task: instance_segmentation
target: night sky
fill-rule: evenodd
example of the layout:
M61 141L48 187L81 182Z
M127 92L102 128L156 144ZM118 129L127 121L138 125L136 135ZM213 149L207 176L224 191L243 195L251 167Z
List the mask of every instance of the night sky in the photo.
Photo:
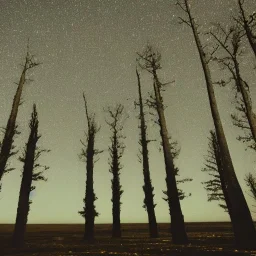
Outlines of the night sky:
M209 131L213 126L202 68L192 34L191 30L188 26L178 24L178 16L183 14L175 4L175 0L8 0L0 0L0 109L1 115L0 126L5 128L11 108L13 97L18 86L13 83L18 81L26 53L27 40L30 39L30 50L42 64L29 75L34 81L26 85L23 94L24 103L19 109L17 121L21 133L15 142L18 149L22 149L28 137L28 123L32 110L33 101L37 104L39 117L39 130L42 135L39 145L52 150L39 161L51 168L45 172L48 182L37 182L36 189L31 196L33 201L27 223L84 223L83 219L77 212L82 209L85 189L85 164L79 160L79 155L82 146L79 139L84 139L86 124L82 94L83 90L87 95L89 111L95 111L97 121L102 127L96 139L96 147L105 151L95 165L94 174L95 193L98 198L95 204L100 216L96 218L96 223L112 223L111 182L111 175L108 164L109 128L105 121L104 107L113 106L117 103L123 103L126 111L130 116L125 125L126 148L122 162L124 166L120 177L124 192L122 197L121 222L147 222L147 213L142 207L144 197L142 167L137 158L139 133L137 115L133 102L137 98L136 53L141 51L148 41L161 52L163 69L159 75L162 82L175 81L164 94L164 101L167 106L166 115L169 132L181 147L181 153L176 163L180 170L181 177L192 177L193 181L182 186L187 193L192 193L191 197L184 199L181 203L185 221L229 221L228 215L219 207L217 202L207 202L207 195L201 182L208 180L208 175L201 172L207 148ZM234 112L234 107L231 103L234 97L234 92L229 85L226 89L216 87L216 94L219 108L236 172L250 208L253 202L244 183L244 176L249 172L255 172L254 168L256 157L254 152L245 151L246 146L236 140L241 131L232 125L230 114ZM163 155L159 152L160 142L159 128L151 122L149 126L149 138L158 140L150 144L150 166L152 181L155 190L156 216L158 222L170 222L168 204L162 199L163 195L162 190L166 189ZM229 25L230 15L236 13L236 0L191 0L191 11L201 26L201 31L205 31L211 26L211 22L221 22ZM2 190L0 194L0 223L14 223L20 187L22 165L15 156L10 163L16 170L4 176ZM246 41L246 50L245 57L241 59L242 74L250 86L252 100L256 101L256 82L255 59ZM144 71L141 75L144 97L152 90L152 78ZM251 12L256 9L256 0L246 0L245 8ZM212 68L214 78L224 78L227 74L220 72L216 66Z

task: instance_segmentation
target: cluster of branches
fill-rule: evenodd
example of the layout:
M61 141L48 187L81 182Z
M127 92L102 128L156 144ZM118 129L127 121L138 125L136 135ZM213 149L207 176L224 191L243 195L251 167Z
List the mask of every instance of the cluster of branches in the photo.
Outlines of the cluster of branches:
M223 177L223 163L221 158L220 147L215 133L212 129L210 132L210 137L207 139L209 140L208 147L208 153L206 157L205 158L205 167L201 170L204 172L208 173L208 175L212 178L209 180L201 183L205 185L205 187L204 187L207 192L208 197L208 201L220 201L219 206L224 209L225 212L228 212L232 209L228 209L228 199L226 187L224 178Z

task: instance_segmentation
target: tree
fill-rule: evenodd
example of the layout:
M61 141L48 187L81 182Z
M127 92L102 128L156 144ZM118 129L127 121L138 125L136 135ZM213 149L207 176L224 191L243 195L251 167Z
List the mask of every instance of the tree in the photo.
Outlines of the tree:
M111 142L111 146L109 146L110 157L109 160L109 165L110 167L109 172L112 173L113 177L111 181L112 186L112 213L113 217L112 236L114 238L121 238L121 225L120 220L121 204L121 197L123 193L122 187L120 183L120 171L122 168L121 161L120 161L124 153L125 145L122 140L126 138L125 137L122 132L123 132L123 124L127 116L124 116L124 106L118 103L115 108L108 107L105 111L108 113L109 117L106 121L110 128L111 133L112 133L110 138Z
M250 189L251 196L254 200L255 202L256 200L256 177L254 176L250 173L247 175L246 175L245 179L247 187ZM254 207L256 207L255 205Z
M95 218L100 214L96 211L94 203L97 199L97 198L94 192L93 181L94 164L98 160L95 160L95 156L103 152L95 148L95 140L96 134L100 131L100 127L96 124L95 117L95 113L89 114L86 97L83 92L83 97L84 101L87 124L86 141L84 142L81 140L83 146L82 151L80 155L80 159L86 162L86 186L85 197L83 201L84 203L83 211L79 211L79 214L85 218L85 226L84 239L89 242L92 242L94 239L94 224Z
M232 210L231 220L233 228L236 246L240 248L255 248L256 242L256 233L253 221L247 204L243 193L237 178L235 172L225 135L220 117L215 95L209 64L210 58L208 58L200 39L199 35L198 26L192 16L188 0L182 0L177 2L178 5L187 16L187 20L181 17L180 18L181 22L187 24L192 30L204 73L209 100L211 112L215 128L217 138L220 148L220 153L223 164L223 175L227 188L227 192Z
M242 31L236 26L233 26L226 30L218 23L210 33L210 34L217 43L216 49L223 50L219 53L223 56L216 56L214 59L230 72L231 78L226 83L223 79L221 83L223 86L232 80L236 81L235 82L236 92L236 98L241 95L240 103L244 103L243 112L246 115L247 123L250 129L252 139L254 140L254 145L256 142L256 116L252 108L252 103L250 95L249 85L242 77L239 64L238 59L243 53L241 46ZM231 115L234 125L240 127L238 128L246 129L244 126L244 122L242 126L241 124L242 122L238 119L236 115ZM239 138L240 141L244 139Z
M235 100L235 109L238 111L235 113L231 114L232 121L234 125L243 130L244 134L243 136L239 135L237 138L237 140L242 141L242 142L247 144L249 148L250 148L256 151L256 143L252 135L251 129L248 121L246 108L242 96L238 93L236 91Z
M224 211L229 213L230 215L231 213L231 207L230 205L225 182L223 175L223 165L220 153L220 147L218 142L217 139L216 133L212 130L210 132L210 137L207 139L209 140L208 147L209 147L207 152L208 152L207 156L205 158L205 166L202 170L203 172L207 172L211 179L205 182L201 182L206 186L204 187L207 192L208 196L208 201L220 201L219 206L224 209Z
M179 156L180 152L180 148L177 141L172 140L171 136L170 138L169 136L170 149L171 147L171 152L173 159L175 171L175 175L176 177L180 176L180 172L179 168L175 165L175 161ZM188 178L185 178L181 179L176 179L178 192L179 200L182 200L186 198L191 196L192 195L191 193L187 194L180 188L179 188L178 184L182 184L186 182L190 182L194 179ZM164 199L167 203L168 201L168 196L167 191L163 191L163 192L166 197L162 199ZM162 146L162 143L161 144Z
M144 181L143 190L145 195L143 208L144 207L147 211L150 236L152 238L157 238L158 236L158 230L154 207L155 208L156 204L154 204L154 193L153 195L154 187L152 186L152 182L150 176L149 164L149 160L148 143L151 141L147 139L147 127L145 119L144 106L144 102L143 104L141 85L140 80L140 76L137 69L136 68L136 72L138 83L138 91L139 99L138 103L135 103L136 106L139 106L139 114L140 126L139 124L140 132L140 138L139 143L141 147L140 155L142 155L142 160L140 156L140 162L142 162L143 166L143 173Z
M38 124L39 126L38 116L35 103L34 103L30 123L29 122L30 133L29 138L23 153L19 158L20 161L24 163L20 191L17 212L15 226L12 238L12 246L19 248L24 245L24 238L26 230L26 226L31 203L30 196L30 192L34 190L36 186L32 185L32 181L46 181L47 179L43 176L43 172L50 168L39 164L38 161L42 153L50 152L49 150L41 149L37 146L38 142L41 137L38 133ZM37 170L40 169L40 171Z
M184 220L180 204L179 197L175 175L175 169L171 152L171 147L169 142L168 133L164 112L163 99L161 95L161 91L163 88L164 84L160 82L158 76L157 72L161 67L161 54L154 50L149 44L145 50L142 54L138 53L139 59L138 59L140 67L145 70L152 74L153 78L153 84L155 101L154 103L158 114L160 129L160 133L162 140L162 144L164 155L166 174L167 192L169 208L171 220L171 231L173 243L178 244L188 244L188 239L185 228Z
M21 97L23 88L25 84L29 79L27 77L27 72L35 67L39 65L39 63L35 60L34 55L30 55L28 50L26 56L25 61L18 85L13 101L11 112L8 120L7 125L4 131L4 137L0 146L1 146L0 153L0 182L5 172L6 173L12 170L7 168L7 163L8 159L16 153L18 153L13 151L14 148L13 143L13 142L15 134L18 134L17 129L16 120L18 112L18 109L21 104Z
M256 24L256 14L255 10L251 15L248 16L245 12L244 7L244 0L238 0L239 11L239 15L238 18L235 18L236 22L244 29L246 36L253 51L256 58L256 33L252 30L255 28Z

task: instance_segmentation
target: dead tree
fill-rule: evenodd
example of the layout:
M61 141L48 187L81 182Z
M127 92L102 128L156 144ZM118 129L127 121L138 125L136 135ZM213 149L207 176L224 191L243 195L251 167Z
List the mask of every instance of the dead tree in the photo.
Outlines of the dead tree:
M217 24L213 30L209 33L218 45L214 47L215 49L219 48L219 56L215 56L214 59L230 72L231 77L228 81L234 80L237 94L241 95L243 104L244 104L244 111L251 133L254 143L256 143L256 116L252 108L252 103L250 95L249 85L242 77L240 70L238 59L243 53L241 46L241 39L243 35L237 26L233 26L226 31L220 24ZM241 128L239 120L238 120L232 115L233 120L233 124ZM223 79L222 81L222 85L226 85Z
M82 151L80 155L80 159L86 163L86 184L85 197L83 201L84 203L83 211L79 211L79 214L85 218L85 223L84 240L88 242L94 242L94 224L95 218L100 214L96 211L94 203L97 199L97 198L94 192L93 180L94 164L98 160L94 157L103 152L95 148L95 140L96 134L100 131L100 127L96 123L95 118L95 114L89 114L86 97L83 92L83 97L84 101L86 118L87 124L86 141L84 142L81 140L83 146Z
M139 107L139 114L140 126L139 124L140 132L140 138L139 143L141 147L140 154L140 162L142 162L143 166L143 172L144 182L143 189L145 197L143 206L147 211L150 236L152 238L157 238L158 236L158 230L154 207L155 208L156 204L154 204L154 187L152 186L152 182L150 177L149 160L148 143L151 141L146 138L148 137L147 132L147 127L145 117L144 109L144 105L142 97L142 92L141 87L140 76L137 69L136 68L136 72L138 83L138 92L139 98L138 103L134 103L136 104L134 105ZM141 158L142 155L142 160Z
M231 206L232 212L231 218L235 239L236 246L240 248L256 248L256 233L253 221L247 204L243 193L237 178L235 172L225 135L218 109L213 84L209 64L210 58L208 58L199 36L198 25L192 16L188 0L181 0L177 3L186 15L187 19L180 17L181 23L187 24L192 30L204 73L211 111L217 138L220 148L220 152L223 164L223 175L227 188L227 192Z
M247 187L249 188L251 195L250 195L254 200L255 202L256 200L256 177L254 176L250 173L247 175L246 175L245 179ZM253 206L256 207L256 205Z
M109 146L110 157L109 160L109 165L110 167L109 172L112 173L113 177L111 181L112 185L112 214L113 218L112 233L113 238L121 238L121 224L120 220L121 204L121 197L123 193L122 187L120 183L120 170L123 168L120 161L124 153L125 145L122 140L126 138L123 134L123 124L126 118L128 118L124 116L124 105L119 104L114 108L108 107L106 111L110 117L106 121L110 128L111 133L112 133L110 138L111 142L111 146Z
M254 54L256 58L256 33L254 30L254 29L256 26L256 12L254 11L251 15L247 15L245 12L244 5L245 0L238 0L239 12L239 16L236 18L234 18L238 24L242 27L245 33L249 43L254 53Z
M219 206L224 209L224 211L229 213L230 216L231 212L231 207L229 201L228 195L227 194L227 190L225 182L223 175L223 165L220 153L220 149L215 132L212 129L210 132L210 137L207 139L209 140L208 147L208 153L206 157L205 158L205 166L202 170L203 172L207 172L211 179L201 183L205 185L205 187L204 187L207 192L208 197L208 201L220 201Z
M30 199L30 192L34 190L36 186L32 185L32 181L46 181L46 179L42 173L50 167L39 165L38 161L42 153L49 152L49 150L41 149L38 146L38 140L40 139L41 135L38 134L38 124L39 126L38 116L35 103L34 103L30 123L29 122L30 133L29 138L23 153L19 160L24 163L20 191L17 212L15 226L12 238L12 246L17 248L24 247L24 241L28 216L30 208L30 204L33 202Z
M0 182L5 172L6 173L11 170L10 169L8 170L7 166L7 162L9 158L13 155L14 155L13 148L13 142L15 134L17 134L17 130L16 119L18 113L18 109L21 104L21 97L24 85L29 80L27 77L27 72L35 67L39 65L39 63L35 61L34 55L30 55L28 51L27 52L27 53L20 78L19 83L17 83L18 87L15 94L13 101L11 112L8 120L7 125L4 131L4 137L1 144L0 155Z
M156 108L158 114L160 129L160 133L162 140L162 144L164 155L166 173L167 193L170 213L171 221L171 231L173 243L178 244L188 244L188 239L187 234L185 228L184 219L181 208L180 204L179 197L175 175L175 169L168 136L168 132L165 118L164 111L163 100L161 94L161 90L164 85L159 80L157 72L161 67L161 56L158 52L154 51L152 47L148 45L144 52L142 54L138 53L139 59L139 64L141 68L149 72L153 77L153 84Z

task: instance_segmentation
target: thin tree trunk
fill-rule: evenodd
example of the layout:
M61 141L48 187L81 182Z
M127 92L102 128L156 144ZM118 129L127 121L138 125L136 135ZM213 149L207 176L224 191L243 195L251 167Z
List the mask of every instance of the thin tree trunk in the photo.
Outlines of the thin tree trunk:
M152 238L157 238L158 236L158 231L155 213L155 209L154 211L155 206L153 196L154 198L153 192L153 188L151 182L149 167L148 150L148 144L146 130L146 126L144 113L144 109L143 105L141 88L140 79L137 69L136 68L136 72L138 81L139 105L140 111L140 120L141 138L142 154L143 170L144 180L144 184L143 188L145 196L145 204L148 215L148 219L150 236Z
M9 117L5 132L4 139L3 138L0 154L0 182L2 178L5 170L8 159L11 151L13 139L15 134L16 124L16 119L18 111L18 106L19 108L23 87L25 82L26 68L26 63L23 70L23 71L21 75L17 90L13 100L12 108L11 113Z
M238 3L242 17L243 26L246 33L247 38L252 49L254 53L254 54L256 58L256 35L253 34L252 29L249 25L243 8L243 4L242 4L241 0L238 0Z
M245 83L241 77L239 67L239 65L235 57L234 61L235 69L237 80L237 85L239 88L242 95L242 96L246 111L246 113L245 113L249 124L253 139L255 139L254 140L256 144L256 116L252 109L252 105L250 97L248 92L246 88L246 84Z
M120 183L118 173L118 161L117 142L117 134L115 130L113 138L113 155L112 164L113 168L112 193L112 209L113 219L112 234L112 238L120 238L121 236L121 231L120 212L120 204L121 206L120 199L121 201L120 192Z
M93 160L94 142L94 138L89 134L88 146L87 151L87 167L86 165L87 173L86 187L85 200L85 226L84 239L88 241L93 241L94 239L94 225L95 217L94 200L93 177Z
M195 40L198 50L204 73L206 82L211 111L216 132L217 137L220 147L220 151L223 163L223 178L224 176L228 195L232 209L231 217L235 238L236 245L240 248L256 248L256 233L253 221L247 204L243 193L236 176L226 139L220 117L214 92L210 71L206 60L204 51L199 38L196 26L192 17L190 11L187 0L185 0L186 9L188 12L190 22L193 32Z
M160 129L160 133L162 138L162 142L165 162L166 172L167 177L166 178L167 189L168 201L170 211L171 223L171 230L173 243L178 244L188 244L188 239L185 228L184 219L181 208L179 199L178 192L175 175L175 170L173 160L171 153L171 150L167 128L162 101L159 85L160 84L155 70L153 70L154 82L154 89L156 100L157 110L159 118Z

